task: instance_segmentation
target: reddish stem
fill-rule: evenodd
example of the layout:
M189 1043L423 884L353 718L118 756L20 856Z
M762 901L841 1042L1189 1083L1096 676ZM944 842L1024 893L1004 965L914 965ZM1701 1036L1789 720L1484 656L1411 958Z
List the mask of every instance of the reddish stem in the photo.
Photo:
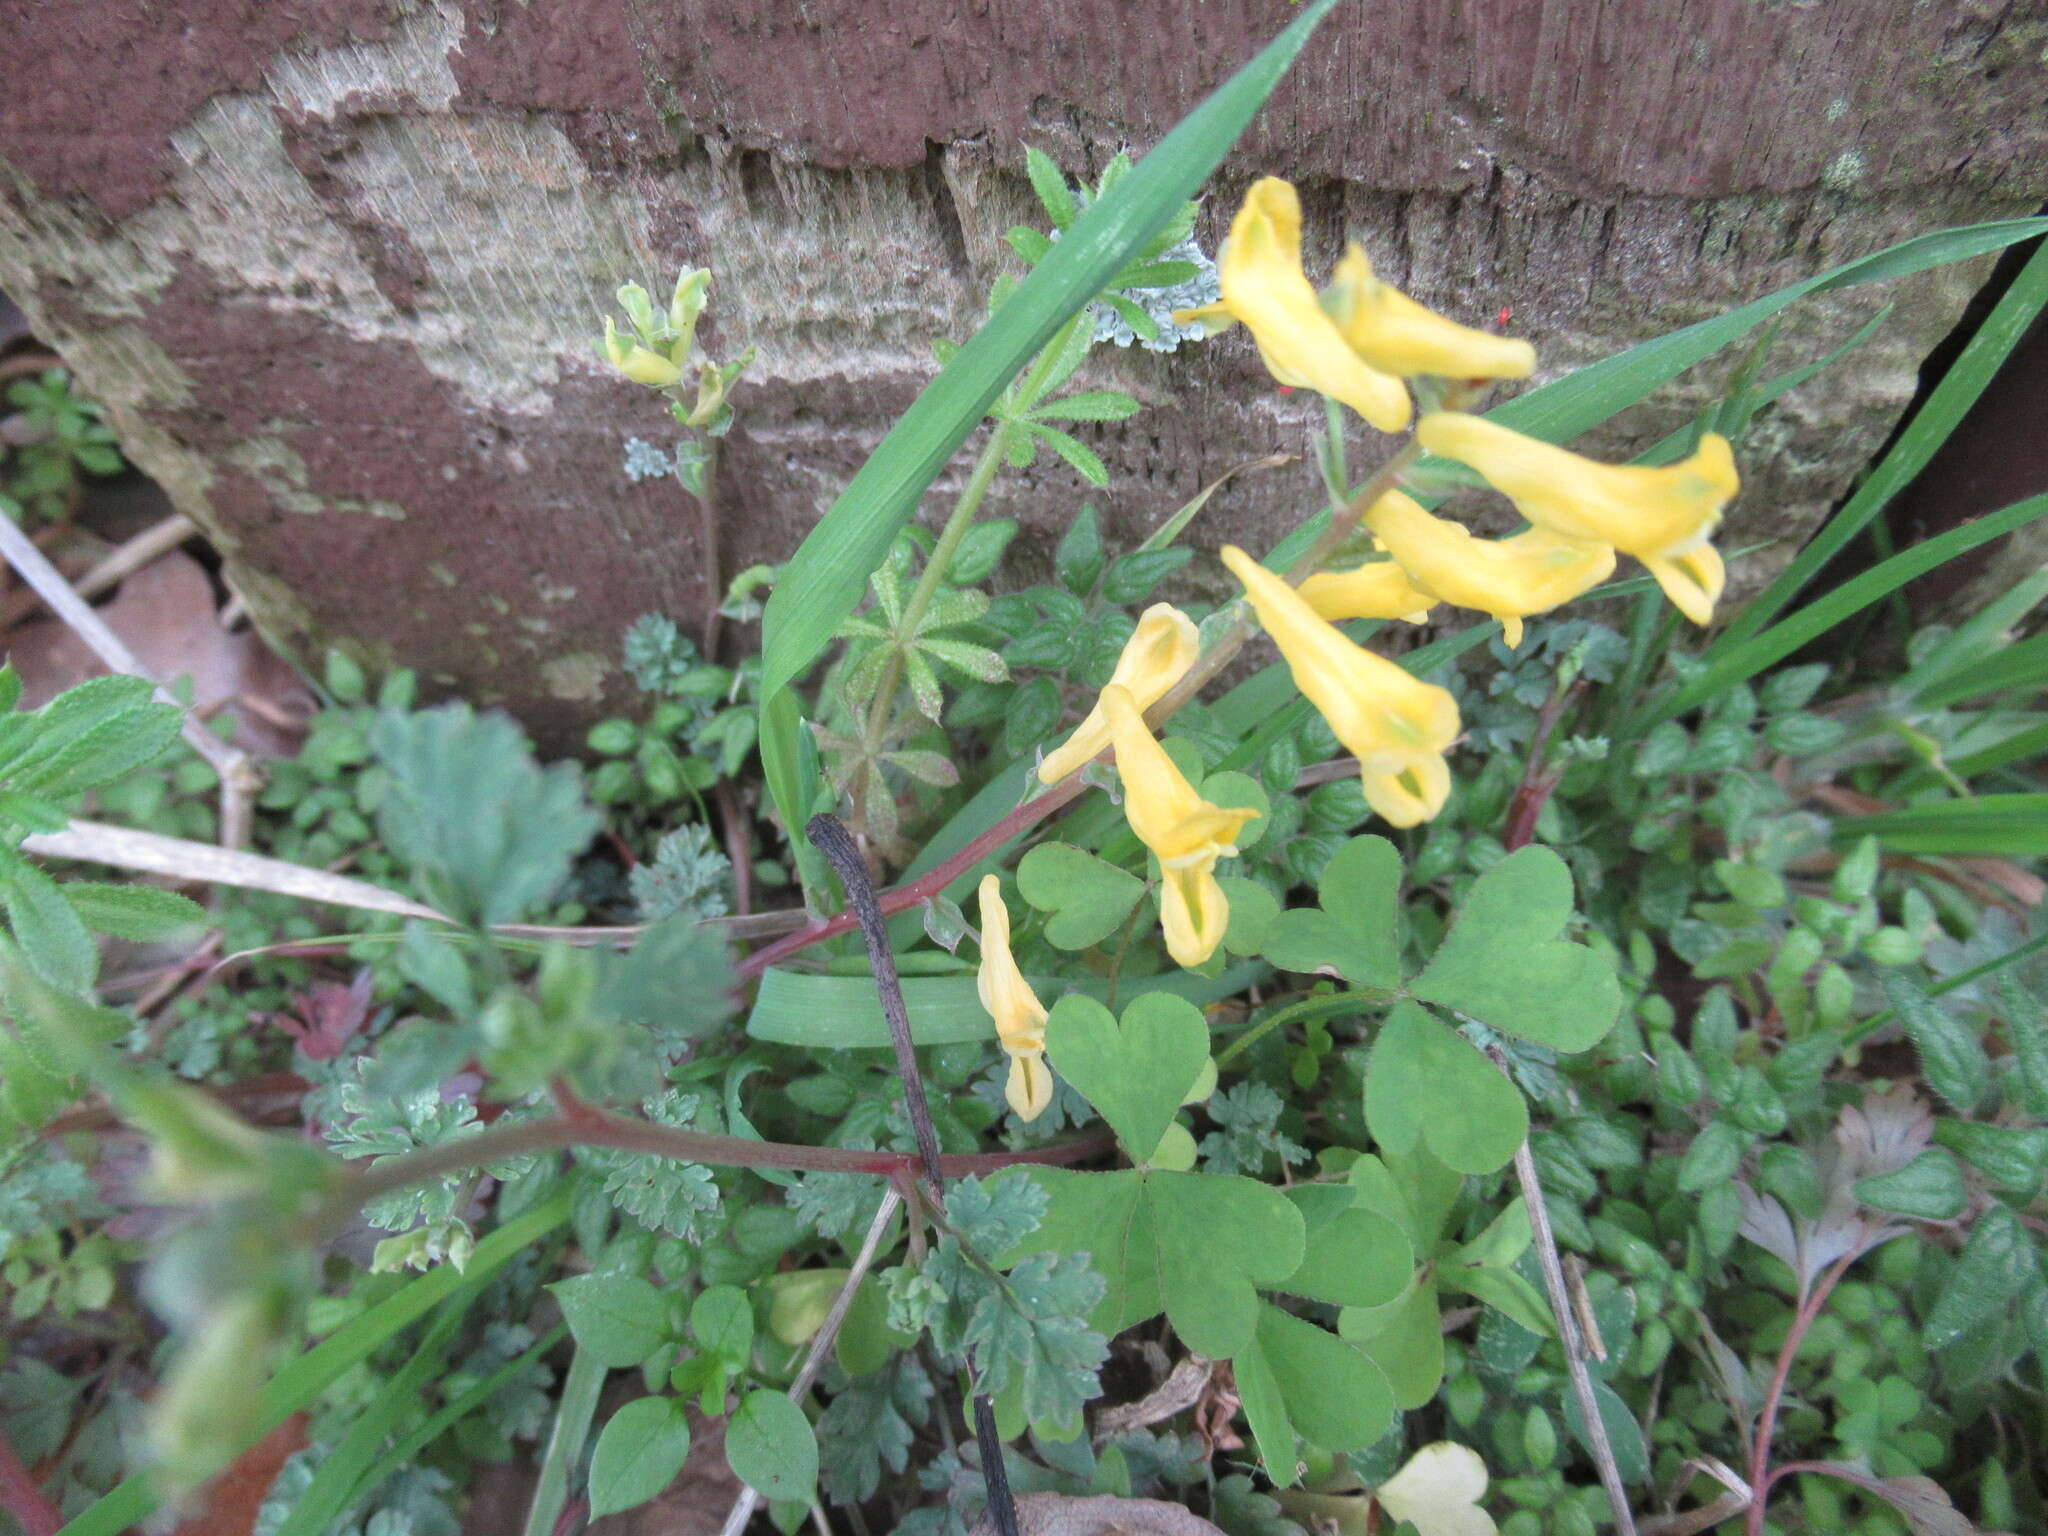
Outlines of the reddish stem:
M1087 787L1078 772L1044 793L1020 805L989 829L921 877L879 894L879 908L885 916L906 910L939 894L959 875L1015 837L1080 796ZM815 922L752 953L736 969L741 981L754 979L779 962L819 941L854 930L858 922L853 913L847 912Z
M41 1490L4 1434L0 1434L0 1505L19 1525L26 1536L53 1536L66 1524L61 1511Z
M1817 1318L1833 1288L1863 1249L1854 1247L1829 1267L1801 1306L1783 1344L1760 1413L1750 1459L1749 1478L1752 1498L1746 1515L1745 1536L1762 1536L1768 1490L1773 1477L1769 1470L1769 1457L1780 1401L1796 1354L1808 1329Z
M1502 839L1506 849L1512 852L1533 841L1538 816L1562 777L1562 773L1545 773L1544 762L1549 738L1567 706L1586 686L1582 680L1553 694L1539 712L1522 779L1511 800Z

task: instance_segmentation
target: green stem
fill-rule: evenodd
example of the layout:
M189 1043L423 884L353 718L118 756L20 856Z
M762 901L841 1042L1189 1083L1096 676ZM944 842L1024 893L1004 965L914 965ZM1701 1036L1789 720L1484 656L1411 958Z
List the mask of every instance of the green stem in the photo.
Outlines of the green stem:
M892 721L906 653L914 641L953 556L974 518L1008 450L1009 424L998 421L937 540L905 608L870 707L861 738L861 758L871 760L881 752ZM855 821L865 829L865 777L864 773L853 780Z
M1216 1056L1215 1062L1218 1072L1273 1030L1298 1023L1337 1017L1347 1013L1362 1012L1393 1000L1392 996L1376 998L1360 990L1331 996L1311 997L1278 1010L1250 1028Z
M524 1536L552 1536L568 1497L569 1481L580 1459L608 1369L589 1351L580 1346L575 1349L564 1383L558 1411L524 1528Z
M1941 982L1927 988L1926 997L1933 998L1966 985L1980 978L2026 958L2048 947L2048 932L2044 932L1990 960L1946 978ZM1843 1049L1856 1045L1897 1016L1896 1009L1888 1008L1848 1030L1843 1037Z

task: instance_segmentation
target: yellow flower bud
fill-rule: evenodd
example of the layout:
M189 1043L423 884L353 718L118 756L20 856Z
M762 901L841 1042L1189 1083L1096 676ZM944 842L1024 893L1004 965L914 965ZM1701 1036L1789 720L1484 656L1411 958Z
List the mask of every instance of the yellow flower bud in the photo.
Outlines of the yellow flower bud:
M605 323L604 351L608 362L620 373L636 382L659 388L666 387L680 379L682 370L673 362L641 344L618 335L613 320L607 316Z
M1182 611L1162 602L1146 609L1119 657L1109 685L1126 689L1142 713L1164 696L1193 665L1199 649L1197 627ZM1062 745L1044 757L1037 768L1041 782L1050 785L1071 774L1110 746L1112 730L1101 700Z
M1363 790L1372 808L1392 825L1408 828L1439 813L1449 793L1449 770L1443 756L1460 732L1457 703L1446 690L1416 678L1392 662L1358 646L1313 611L1300 593L1235 546L1222 549L1222 560L1244 586L1261 623L1286 658L1296 684L1323 715L1340 741L1360 759Z
M1416 585L1397 560L1379 560L1345 572L1323 572L1312 575L1297 589L1318 616L1333 622L1356 619L1401 620L1412 623L1424 623L1437 598Z
M1351 348L1372 368L1401 378L1423 374L1462 379L1520 379L1533 373L1536 357L1531 343L1463 326L1440 315L1376 278L1364 250L1353 242L1338 263L1320 301Z
M1708 624L1725 582L1724 563L1708 541L1740 484L1729 443L1719 434L1705 433L1690 458L1663 467L1619 466L1599 463L1471 415L1441 411L1424 417L1417 436L1425 450L1469 465L1510 498L1529 522L1571 539L1608 544L1642 562L1677 607L1697 625Z
M982 957L976 980L981 1004L995 1022L1000 1046L1012 1058L1006 1096L1013 1111L1026 1122L1038 1117L1052 1100L1052 1079L1043 1059L1047 1012L1016 964L1010 945L1010 921L996 874L985 875L979 887Z
M1162 874L1161 921L1168 952L1177 963L1191 967L1207 961L1220 943L1228 923L1228 903L1212 872L1218 858L1236 854L1234 839L1245 823L1258 815L1252 808L1220 807L1203 799L1153 736L1131 694L1113 684L1102 691L1101 702L1110 722L1127 821L1138 837L1159 860Z
M1401 492L1390 492L1366 512L1363 521L1419 588L1448 603L1492 615L1501 622L1506 643L1512 650L1522 642L1524 617L1553 609L1604 581L1615 569L1615 552L1607 545L1580 542L1539 527L1498 541L1477 538L1456 522L1436 517Z
M1269 176L1254 183L1236 217L1219 259L1220 304L1174 314L1178 324L1202 323L1218 329L1240 320L1250 331L1271 374L1283 384L1314 389L1345 404L1382 432L1400 431L1408 425L1413 410L1405 387L1397 380L1366 365L1347 343L1333 320L1323 310L1301 264L1301 213L1297 191L1287 181Z

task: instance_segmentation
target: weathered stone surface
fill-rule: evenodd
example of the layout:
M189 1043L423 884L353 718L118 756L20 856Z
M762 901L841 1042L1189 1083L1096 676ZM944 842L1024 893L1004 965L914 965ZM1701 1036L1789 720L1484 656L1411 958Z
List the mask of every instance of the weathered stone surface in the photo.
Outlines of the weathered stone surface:
M596 366L589 341L618 281L715 267L713 349L758 346L721 477L717 575L787 553L933 369L929 339L970 330L1012 223L1030 216L1020 145L1038 142L1075 170L1149 143L1255 48L1284 15L1266 4L1099 0L1000 6L919 0L362 0L326 6L199 0L178 9L82 0L0 9L11 90L0 104L0 281L111 407L138 460L215 534L270 632L305 651L332 639L567 726L615 691L618 631L650 608L693 620L712 589L700 511L679 488L624 477L622 441L667 436L655 401ZM1247 179L1270 169L1302 183L1320 258L1355 234L1393 280L1469 319L1509 308L1552 374L1928 227L2032 211L2048 192L2048 125L2038 112L2048 25L2025 3L1872 6L1851 0L1480 0L1426 7L1376 0L1339 11L1225 169L1205 226L1210 237ZM1837 343L1888 299L1900 306L1878 339L1759 419L1733 537L1797 539L1891 427L1922 357L1959 313L1982 264L1817 301L1790 315L1775 356L1787 367ZM1235 462L1305 446L1315 402L1275 393L1241 338L1169 357L1111 353L1099 371L1153 407L1126 425L1087 432L1116 477L1098 501L1113 532L1130 538ZM1205 516L1211 534L1258 541L1314 500L1305 471L1238 481ZM992 504L1038 530L1028 566L1085 491L1061 465L1002 481ZM1595 437L1616 452L1683 421L1726 376L1714 364Z

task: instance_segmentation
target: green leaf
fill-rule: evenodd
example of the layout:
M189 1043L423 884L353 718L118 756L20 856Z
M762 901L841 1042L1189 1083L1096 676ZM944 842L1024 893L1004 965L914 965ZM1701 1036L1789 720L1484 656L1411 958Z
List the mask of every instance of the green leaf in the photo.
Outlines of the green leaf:
M1127 394L1116 391L1094 391L1074 394L1057 399L1040 406L1032 413L1034 419L1048 421L1081 421L1106 422L1126 419L1140 409L1139 402Z
M1924 1075L1930 1087L1960 1113L1967 1115L1982 1101L1990 1079L1990 1062L1970 1023L1933 1000L1903 971L1894 969L1882 972L1879 978L1888 998L1897 1011L1921 1059Z
M1996 374L2007 356L2026 334L2048 298L2048 247L2038 248L1906 426L1853 494L1759 596L1751 600L1709 650L1710 658L1741 650L1919 473ZM1963 247L1980 231L1995 236L2000 226L1988 225L1922 237L1865 261L1897 263L1915 247L1930 241L1952 241ZM1847 286L1863 263L1853 263L1822 280L1823 286Z
M1076 204L1063 173L1051 158L1036 146L1026 146L1026 172L1035 193L1055 227L1064 230L1073 223L1078 215Z
M771 969L763 975L746 1031L758 1040L817 1048L888 1048L891 1038L870 978ZM981 1005L974 976L904 976L903 989L915 1043L929 1045L993 1039L994 1023ZM1201 1005L1237 995L1269 971L1262 963L1246 961L1210 978L1177 969L1159 976L1122 979L1120 997L1165 993ZM1110 990L1103 977L1027 977L1042 999L1072 993L1101 1000Z
M1209 1032L1200 1010L1180 999L1156 992L1137 999L1124 1009L1120 1026L1106 1008L1090 999L1072 994L1060 998L1051 1011L1046 1028L1046 1049L1054 1069L1092 1104L1114 1130L1134 1163L1147 1161L1209 1060Z
M594 1518L636 1507L664 1491L680 1472L690 1447L690 1432L680 1398L649 1396L627 1402L612 1415L599 1435L592 1456L588 1487L590 1514Z
M1060 583L1074 596L1085 598L1092 590L1104 564L1105 554L1096 511L1092 505L1084 505L1071 521L1055 550L1054 569Z
M2048 855L2048 793L1981 794L1968 799L1935 802L1899 810L1836 818L1833 836L1838 843L1850 843L1866 835L1874 836L1888 852L1914 855L1957 855L1984 854L2023 858ZM2048 495L2040 499L2048 511Z
M1398 897L1402 871L1399 853L1385 838L1370 834L1352 839L1327 862L1319 886L1319 908L1291 908L1282 912L1268 934L1262 952L1276 967L1312 974L1329 969L1358 986L1392 989L1400 987Z
M555 1295L577 1345L609 1368L638 1367L671 1339L667 1301L653 1285L639 1276L613 1273L579 1275L547 1287Z
M2022 986L2009 971L1998 978L1997 991L2003 1008L2006 1029L2019 1070L2010 1080L2012 1093L2028 1113L2038 1119L2048 1118L2048 1009Z
M1394 1423L1394 1395L1384 1372L1365 1352L1334 1334L1269 1304L1260 1305L1254 1344L1239 1356L1238 1369L1246 1358L1259 1357L1278 1390L1289 1424L1309 1443L1334 1454L1361 1449L1378 1439ZM1278 1483L1292 1481L1292 1462L1268 1469Z
M1345 1186L1301 1184L1286 1191L1305 1219L1305 1253L1300 1267L1273 1288L1309 1299L1339 1306L1378 1306L1397 1299L1413 1275L1415 1252L1400 1226L1389 1217L1356 1204L1357 1192Z
M1594 1401L1622 1482L1639 1484L1647 1481L1651 1473L1650 1457L1640 1425L1623 1400L1604 1380L1595 1379L1592 1383ZM1583 1415L1579 1409L1576 1393L1568 1392L1563 1395L1563 1414L1575 1437L1591 1451Z
M382 712L371 729L371 747L392 777L377 812L385 844L407 862L430 900L453 917L486 926L519 921L549 900L567 876L571 861L597 833L601 820L584 799L579 771L572 763L539 768L519 727L504 715L479 716L460 704L417 713Z
M26 962L42 980L63 992L81 995L88 993L98 974L98 950L85 926L54 880L33 864L11 853L0 859L0 901L4 901L9 922Z
M1924 1338L1928 1348L1942 1348L2005 1310L2026 1287L2041 1277L2041 1264L2032 1239L2016 1215L2002 1203L1993 1202L1975 1221L1963 1248L1945 1280L1926 1319Z
M1700 1130L1681 1161L1678 1174L1678 1187L1683 1191L1695 1194L1726 1183L1733 1178L1752 1137L1728 1121L1714 1120Z
M602 1016L648 1026L669 1040L701 1037L724 1023L732 1008L731 968L725 942L714 928L679 913L648 925L627 954L605 953L591 1009Z
M1513 1269L1474 1265L1448 1265L1441 1270L1441 1284L1446 1288L1469 1294L1512 1320L1519 1328L1544 1337L1554 1336L1554 1323L1547 1303L1533 1285Z
M1261 1182L1235 1175L1154 1172L1147 1176L1145 1186L1156 1246L1161 1300L1169 1320L1187 1347L1211 1358L1229 1358L1251 1340L1257 1320L1256 1284L1276 1285L1299 1267L1305 1251L1305 1228L1300 1212L1278 1190Z
M866 580L939 473L1025 363L1184 207L1257 111L1336 0L1319 0L1181 122L1110 190L1106 189L904 413L785 566L764 614L761 752L772 792L785 826L801 827L810 809L796 799L796 703L782 695L823 651L840 622L853 611Z
M1923 1220L1940 1221L1955 1219L1965 1207L1968 1191L1961 1167L1949 1152L1930 1148L1919 1153L1910 1163L1889 1173L1860 1179L1851 1187L1856 1199L1868 1205Z
M946 580L960 586L973 586L985 580L993 573L1018 530L1015 519L995 519L974 524L962 537L945 574Z
M1192 560L1195 551L1185 548L1131 551L1111 562L1102 584L1102 597L1106 602L1118 605L1134 603L1147 599L1162 580Z
M1108 1289L1090 1320L1103 1333L1115 1333L1164 1311L1185 1344L1210 1358L1227 1358L1251 1340L1257 1321L1256 1287L1276 1285L1300 1267L1305 1250L1304 1219L1292 1203L1272 1186L1239 1176L1134 1169L1105 1174L1036 1167L1021 1174L1046 1190L1049 1200L1038 1229L1026 1238L1019 1252L1086 1253Z
M1417 1274L1399 1299L1379 1307L1344 1309L1339 1316L1339 1336L1359 1344L1387 1376L1397 1407L1405 1411L1419 1408L1433 1400L1444 1378L1444 1352L1436 1286L1425 1272Z
M76 881L62 884L57 889L90 931L138 942L158 940L195 927L205 927L209 921L206 910L186 897L148 885Z
M1067 842L1050 841L1034 847L1019 863L1017 873L1019 891L1034 908L1050 914L1045 926L1046 939L1060 949L1081 950L1102 942L1121 925L1145 890L1144 881Z
M1069 434L1035 420L1028 420L1020 424L1034 438L1049 447L1090 484L1098 488L1105 487L1109 482L1108 469L1097 453Z
M1231 955L1246 956L1261 954L1281 910L1278 899L1263 883L1241 876L1220 876L1217 883L1228 909L1228 919L1222 945Z
M1389 1014L1372 1049L1364 1092L1365 1114L1375 1141L1395 1151L1408 1151L1421 1142L1444 1165L1470 1175L1489 1173L1509 1163L1528 1131L1527 1107L1518 1088L1466 1040L1414 1003L1402 1003Z
M1944 1119L1936 1122L1935 1139L1982 1174L1996 1190L2029 1200L2040 1186L2048 1165L2048 1126L2001 1126Z
M692 1303L689 1316L690 1333L704 1351L716 1357L736 1373L746 1368L752 1352L754 1332L753 1309L745 1291L734 1285L719 1284L708 1287Z
M812 1500L818 1469L818 1452L813 1428L800 1407L780 1392L759 1388L745 1397L727 1422L726 1453L731 1470L746 1484L770 1500Z
M1573 880L1562 859L1548 848L1532 845L1509 855L1478 876L1454 916L1449 932L1412 988L1415 997L1459 1012L1499 1030L1560 1051L1583 1051L1606 1036L1620 1009L1620 990L1610 957L1557 937L1573 916Z

